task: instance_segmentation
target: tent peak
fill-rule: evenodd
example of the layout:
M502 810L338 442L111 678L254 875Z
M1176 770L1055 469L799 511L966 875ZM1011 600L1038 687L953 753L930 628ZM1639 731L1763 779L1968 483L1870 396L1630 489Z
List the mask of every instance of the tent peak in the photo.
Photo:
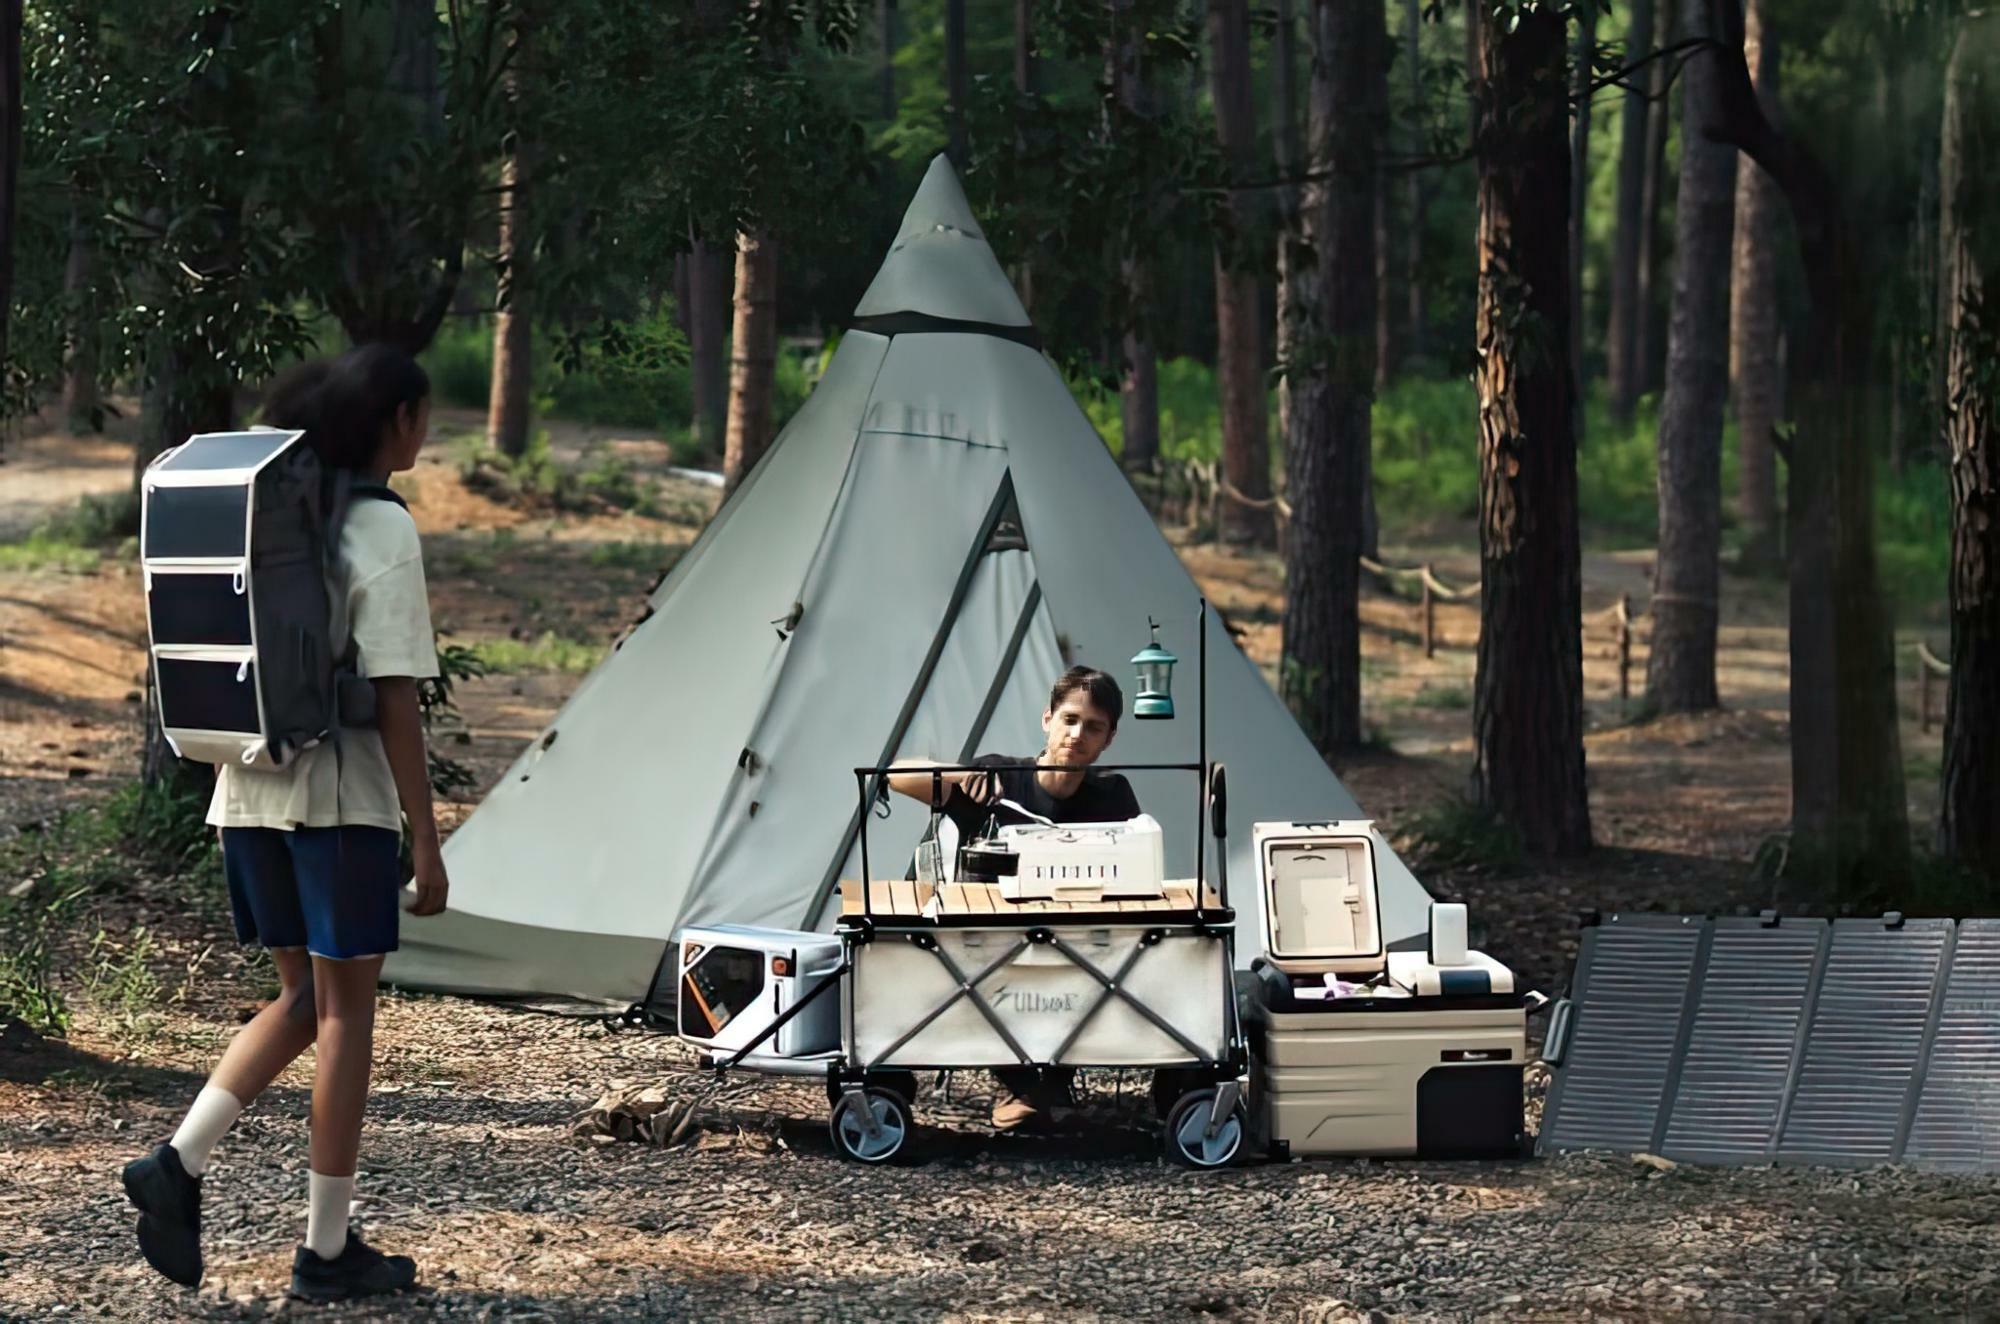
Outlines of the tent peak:
M986 240L948 157L941 153L933 158L905 213L898 231L897 246L913 234L934 231L955 231L982 243Z
M889 253L854 312L857 319L915 313L962 323L1009 327L1029 327L1029 318L977 220L948 158L940 153L931 162L904 215Z

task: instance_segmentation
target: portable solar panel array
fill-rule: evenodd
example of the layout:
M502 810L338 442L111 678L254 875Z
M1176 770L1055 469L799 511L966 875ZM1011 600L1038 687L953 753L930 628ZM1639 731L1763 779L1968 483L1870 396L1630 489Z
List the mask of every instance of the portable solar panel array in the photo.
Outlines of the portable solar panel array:
M1896 1161L1960 1171L2000 1171L2000 919L1781 919L1768 913L1755 919L1614 914L1584 931L1570 995L1551 1026L1545 1058L1555 1067L1538 1146L1542 1152L1605 1148L1722 1164L1799 1163L1857 1166Z

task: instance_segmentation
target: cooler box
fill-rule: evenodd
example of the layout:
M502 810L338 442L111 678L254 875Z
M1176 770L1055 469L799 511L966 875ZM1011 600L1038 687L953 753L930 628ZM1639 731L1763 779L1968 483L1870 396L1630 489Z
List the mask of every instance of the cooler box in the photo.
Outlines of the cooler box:
M1280 1155L1357 1155L1438 1158L1513 1157L1525 1152L1522 1076L1527 1054L1524 1004L1451 1007L1447 998L1345 997L1307 1011L1275 1011L1257 1004L1248 1017L1255 1089L1269 1148Z
M842 965L841 940L828 934L733 925L684 928L677 937L679 969L677 1030L680 1038L701 1047L729 1054L744 1047ZM758 1048L761 1056L776 1058L812 1057L837 1051L840 1044L840 994L828 991Z
M1387 957L1380 924L1376 864L1376 838L1370 820L1319 822L1260 822L1253 825L1252 838L1260 876L1266 962L1276 970L1296 974L1337 974L1365 977L1383 973Z

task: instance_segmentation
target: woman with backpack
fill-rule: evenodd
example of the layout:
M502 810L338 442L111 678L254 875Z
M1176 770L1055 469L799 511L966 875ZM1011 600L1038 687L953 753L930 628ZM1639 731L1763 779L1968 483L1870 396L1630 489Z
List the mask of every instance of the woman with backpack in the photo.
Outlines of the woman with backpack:
M329 475L346 469L353 483L337 549L359 674L372 684L377 714L373 728L348 727L274 771L221 765L207 821L218 828L237 937L268 949L283 991L235 1036L173 1137L123 1169L124 1190L141 1211L137 1237L147 1262L176 1283L197 1286L204 1270L199 1236L202 1181L212 1150L239 1114L302 1052L316 1046L306 1235L294 1256L292 1294L321 1302L402 1290L415 1284L415 1263L367 1246L348 1226L370 1070L377 981L384 956L398 946L401 825L407 820L417 890L411 914L442 912L449 890L432 803L417 686L438 674L417 527L386 479L413 466L427 437L430 385L422 368L405 353L380 345L296 367L274 384L262 416L271 425L302 430Z

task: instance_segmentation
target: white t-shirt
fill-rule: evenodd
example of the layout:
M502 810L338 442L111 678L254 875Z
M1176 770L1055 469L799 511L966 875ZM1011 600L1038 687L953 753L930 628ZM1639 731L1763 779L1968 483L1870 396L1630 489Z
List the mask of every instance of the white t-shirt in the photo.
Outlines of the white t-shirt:
M262 771L231 764L221 764L206 822L216 827L281 829L351 825L401 830L400 804L380 735L374 729L346 728L341 732L338 759L331 740L306 751L284 770ZM361 676L428 678L439 675L417 528L408 511L391 501L363 497L352 502L343 529L340 554L347 571L348 610Z

